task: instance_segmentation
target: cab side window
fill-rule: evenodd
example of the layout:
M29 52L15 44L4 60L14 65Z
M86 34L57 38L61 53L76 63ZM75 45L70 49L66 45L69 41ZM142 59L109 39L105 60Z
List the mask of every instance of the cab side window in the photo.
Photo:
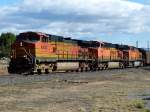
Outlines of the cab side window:
M48 37L42 37L42 42L48 42Z

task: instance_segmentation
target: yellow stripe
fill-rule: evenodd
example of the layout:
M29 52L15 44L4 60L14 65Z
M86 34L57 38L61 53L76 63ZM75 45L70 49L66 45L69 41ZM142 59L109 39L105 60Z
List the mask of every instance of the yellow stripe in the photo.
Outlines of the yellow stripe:
M46 55L42 54L44 55L36 55L36 57L40 57L47 58L57 58L59 56L55 55Z

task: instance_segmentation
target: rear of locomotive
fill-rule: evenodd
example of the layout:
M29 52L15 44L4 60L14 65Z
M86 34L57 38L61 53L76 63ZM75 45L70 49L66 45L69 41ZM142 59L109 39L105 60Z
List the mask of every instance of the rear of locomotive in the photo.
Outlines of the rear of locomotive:
M139 48L139 50L142 54L143 64L145 66L149 66L150 64L150 50L148 49Z
M119 45L119 49L123 51L123 57L125 64L126 67L136 67L143 66L144 60L143 59L143 55L141 51L137 48L132 46L123 45Z
M138 48L132 47L131 46L129 53L129 61L134 63L133 64L134 67L143 66L143 63L142 54L139 50Z

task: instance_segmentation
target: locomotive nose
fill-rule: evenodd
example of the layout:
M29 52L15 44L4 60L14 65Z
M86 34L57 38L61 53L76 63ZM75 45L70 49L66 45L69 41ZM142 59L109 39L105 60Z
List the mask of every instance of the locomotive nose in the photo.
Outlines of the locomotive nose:
M34 47L35 49L35 44L34 43L30 43L21 41L20 42L16 42L16 43L12 45L12 55L13 57L11 58L16 58L30 56L30 55L34 56L35 55L35 51Z
M21 48L23 45L23 43L21 42L19 44Z

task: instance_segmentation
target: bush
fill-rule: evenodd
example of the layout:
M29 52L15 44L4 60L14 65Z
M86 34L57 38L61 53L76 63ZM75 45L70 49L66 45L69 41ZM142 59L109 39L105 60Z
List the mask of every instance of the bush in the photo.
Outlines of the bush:
M3 57L9 57L10 55L11 45L13 44L16 39L16 38L15 34L11 33L2 33L0 37L0 58Z

